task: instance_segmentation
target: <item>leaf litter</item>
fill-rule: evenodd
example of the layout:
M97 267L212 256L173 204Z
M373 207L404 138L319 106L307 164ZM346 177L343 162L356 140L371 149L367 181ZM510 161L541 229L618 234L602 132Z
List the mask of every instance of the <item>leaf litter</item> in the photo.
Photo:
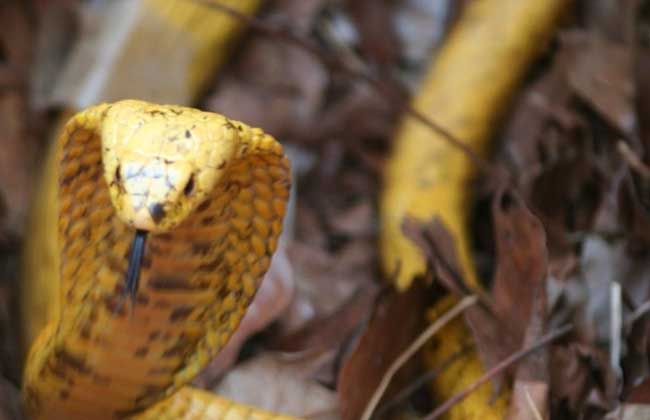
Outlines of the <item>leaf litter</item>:
M543 57L530 70L494 141L492 163L510 174L514 184L506 187L478 178L474 184L477 199L474 214L475 256L488 280L477 305L464 316L472 334L471 347L476 347L486 368L495 367L519 350L539 342L546 334L570 323L572 331L488 378L499 387L513 387L507 418L599 419L604 418L639 419L647 416L650 393L649 238L650 182L644 168L650 167L650 49L650 5L644 0L621 2L622 12L612 12L606 0L577 1ZM419 284L400 296L380 276L377 249L378 222L377 199L399 108L369 83L332 70L322 58L333 57L378 75L383 83L401 94L415 94L416 81L465 2L437 1L424 5L417 1L348 2L283 0L270 3L258 19L313 41L323 57L252 29L199 106L263 127L313 162L295 176L295 214L279 268L276 262L256 300L250 328L243 328L231 351L207 368L197 383L251 404L310 418L358 418L390 365L422 331L426 304L449 293L460 297L468 293L451 250L454 239L437 221L410 221L410 235L429 261L430 271ZM45 82L21 79L20 73L50 60L38 55L31 63L20 50L47 54L31 45L62 28L37 16L44 2L31 9L14 0L3 6L2 38L11 49L5 52L0 77L0 115L3 120L0 231L3 266L0 300L9 309L26 203L35 178L30 175L43 150L48 127L53 127L57 110L36 100L30 109L26 86ZM408 415L419 418L440 404L421 385L395 405L394 397L427 374L416 356L391 383L380 405L393 407L381 417ZM11 345L16 316L9 310L2 312L2 374L15 382L15 350ZM16 404L15 388L1 397ZM621 347L620 360L610 359L614 347ZM58 36L63 61L67 39ZM620 307L611 297L620 284ZM84 5L65 2L68 11ZM620 330L612 321L621 316ZM11 408L6 417L15 418Z

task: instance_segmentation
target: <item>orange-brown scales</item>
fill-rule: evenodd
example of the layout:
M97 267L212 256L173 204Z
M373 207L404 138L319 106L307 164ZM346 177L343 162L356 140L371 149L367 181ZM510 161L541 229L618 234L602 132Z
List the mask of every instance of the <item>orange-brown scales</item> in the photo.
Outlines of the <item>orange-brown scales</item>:
M165 106L130 100L90 108L74 116L65 126L44 175L44 183L36 203L28 238L22 300L26 343L32 343L26 363L23 391L27 413L35 418L113 418L135 413L170 395L193 378L225 344L243 316L275 251L289 193L289 164L279 143L261 131L216 114L175 106ZM141 267L140 283L132 308L124 287L128 260L135 229L149 231Z

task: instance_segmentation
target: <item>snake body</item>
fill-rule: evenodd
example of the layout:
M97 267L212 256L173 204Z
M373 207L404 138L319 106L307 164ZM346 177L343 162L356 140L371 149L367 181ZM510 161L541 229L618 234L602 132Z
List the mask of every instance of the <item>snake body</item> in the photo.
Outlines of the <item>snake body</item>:
M29 350L23 380L24 407L29 418L119 418L138 415L152 405L160 415L149 413L148 418L160 418L167 413L164 399L177 396L190 402L199 391L184 387L222 348L243 317L276 248L289 191L289 165L280 144L261 131L219 115L188 108L129 100L94 106L72 117L62 130L44 176L45 182L35 209L27 250L22 294L23 324ZM135 229L148 231L138 290L132 303L125 294L125 277Z

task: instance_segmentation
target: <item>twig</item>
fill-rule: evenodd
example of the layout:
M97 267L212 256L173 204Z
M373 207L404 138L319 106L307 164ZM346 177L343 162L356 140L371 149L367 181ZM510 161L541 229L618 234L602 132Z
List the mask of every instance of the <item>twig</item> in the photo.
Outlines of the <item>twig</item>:
M524 389L526 400L529 405L532 412L536 420L543 420L543 418L540 412L532 398L529 391L527 386L525 385L524 384Z
M622 378L622 372L620 364L621 353L622 325L622 306L621 285L616 281L612 281L610 288L610 364L617 377L617 381Z
M573 329L573 325L565 325L545 335L535 343L514 353L487 371L469 387L459 392L447 400L422 420L433 420L438 418L445 413L456 404L464 399L483 384L488 381L494 376L509 368L512 364L527 356L531 353L535 351L567 333Z
M361 418L363 420L369 420L372 414L391 380L398 370L437 332L448 323L472 305L476 304L477 300L477 296L468 296L463 299L451 309L441 316L422 333L410 346L393 361L385 373L379 385L367 405Z
M628 144L621 140L617 142L617 149L620 154L627 164L635 171L645 179L650 179L650 169L634 152L629 146Z
M413 381L402 389L389 401L377 408L374 418L377 419L381 418L385 415L392 409L402 403L419 389L419 388L435 379L450 366L457 361L468 354L475 346L466 345L460 350L442 362L441 364L419 376Z
M628 318L625 322L625 327L627 331L633 324L639 319L649 312L650 312L650 300L644 302L636 308L632 314Z
M282 40L295 46L311 54L332 71L337 71L352 78L365 81L401 112L409 115L442 137L452 146L463 152L480 170L497 180L503 180L504 173L499 171L446 129L413 107L399 95L384 85L381 80L374 77L362 70L352 68L346 63L335 56L326 56L320 48L311 41L288 30L263 21L255 17L247 15L235 9L213 0L191 0L197 3L203 5L210 9L225 13L241 21L252 29Z

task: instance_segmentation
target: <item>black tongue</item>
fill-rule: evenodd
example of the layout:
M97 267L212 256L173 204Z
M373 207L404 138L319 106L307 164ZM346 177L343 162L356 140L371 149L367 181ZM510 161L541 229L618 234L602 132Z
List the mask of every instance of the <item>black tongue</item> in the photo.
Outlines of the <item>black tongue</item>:
M147 234L149 232L142 230L136 230L131 249L126 279L126 286L125 293L130 296L132 305L135 302L139 281L141 266Z

